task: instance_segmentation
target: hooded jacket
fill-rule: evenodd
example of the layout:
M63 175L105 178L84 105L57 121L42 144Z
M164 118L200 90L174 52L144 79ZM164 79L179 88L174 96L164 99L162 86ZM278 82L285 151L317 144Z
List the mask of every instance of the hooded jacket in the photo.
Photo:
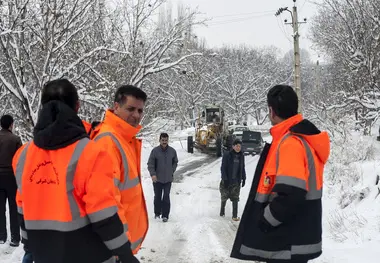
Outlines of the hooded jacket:
M113 113L110 109L105 112L105 118L103 122L98 125L91 133L91 137L100 147L108 152L112 159L111 164L115 181L115 190L116 198L120 200L118 210L119 216L124 225L131 244L132 251L135 255L139 251L146 236L149 225L148 214L143 189L141 182L141 158L142 140L135 137L142 127L133 127Z
M310 121L303 119L301 115L296 115L271 128L271 133L273 140L271 144L266 144L257 165L254 178L248 199L232 250L231 257L239 259L253 261L288 262L294 260L305 261L319 257L322 252L322 202L323 170L330 154L330 141L327 133L319 131Z
M117 213L118 204L115 198L112 170L109 166L111 159L107 153L88 138L85 128L75 111L60 101L50 101L43 106L37 124L34 129L34 140L24 145L17 151L13 160L13 168L15 172L18 187L16 200L21 224L22 239L26 249L31 251L36 262L45 263L74 263L91 262L95 263L112 262L116 254L124 262L130 262L133 257L129 242Z

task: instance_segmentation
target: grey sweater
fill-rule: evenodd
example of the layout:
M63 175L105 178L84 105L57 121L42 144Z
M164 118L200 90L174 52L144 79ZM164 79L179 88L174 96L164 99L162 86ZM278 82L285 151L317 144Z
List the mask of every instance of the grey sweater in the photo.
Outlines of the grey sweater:
M178 161L176 150L168 145L165 149L160 146L155 147L151 152L147 165L148 165L148 170L151 176L157 176L157 181L161 183L168 183L173 181L173 176L175 171L177 167Z

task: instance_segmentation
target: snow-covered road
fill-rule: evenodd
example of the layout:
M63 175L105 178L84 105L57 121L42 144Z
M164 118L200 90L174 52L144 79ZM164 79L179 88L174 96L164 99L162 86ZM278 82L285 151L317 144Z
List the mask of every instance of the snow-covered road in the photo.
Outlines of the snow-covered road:
M188 154L184 148L185 144L177 142L171 143L177 150L179 162L176 178L173 184L171 197L172 205L170 218L167 223L153 219L153 186L146 167L147 159L152 148L147 143L143 149L142 162L143 185L149 213L150 226L148 234L141 250L138 255L142 262L163 263L233 263L240 262L229 257L239 223L231 221L232 211L231 202L227 203L225 219L219 216L220 198L219 187L221 158L211 157L200 153ZM353 239L349 243L341 244L333 241L329 232L327 219L335 210L335 204L326 197L324 203L324 246L323 255L318 259L309 263L376 263L379 259L380 236L364 242ZM241 201L239 205L239 217L241 215L249 193L258 157L246 156L246 162L247 180L246 187L241 190ZM10 248L8 244L0 245L0 263L20 263L23 255L22 246L8 254L3 253Z
M218 188L220 179L220 169L221 159L216 159L196 152L194 155L187 154L179 143L174 145L178 152L180 159L180 166L179 171L185 172L179 181L172 184L172 210L170 219L168 223L163 223L159 220L153 220L153 188L150 178L144 178L144 188L150 216L150 229L143 248L139 254L142 262L165 263L229 263L242 262L229 257L239 223L233 222L231 218L232 213L230 201L227 206L225 218L219 218L220 196ZM336 211L335 203L326 196L323 201L324 209L324 226L323 253L321 257L309 263L377 263L379 259L378 247L380 246L380 238L363 243L358 240L340 244L332 239L327 218ZM246 162L247 180L246 187L241 190L241 201L239 205L239 215L241 215L248 196L257 162L259 157L246 156Z
M179 182L172 185L172 203L171 216L168 223L164 223L159 220L151 220L149 232L143 248L139 254L144 261L162 263L176 262L181 263L203 262L205 263L238 262L228 257L234 240L238 224L231 220L232 214L231 203L229 202L226 208L226 217L222 219L219 215L220 201L219 185L220 179L220 166L221 158L217 159L203 156L205 162L198 167L187 172L190 176L186 176ZM151 185L145 190L148 203L150 215L153 215L152 206L153 194ZM247 156L247 170L252 171L255 167L258 157ZM252 177L247 179L247 186L242 189L242 200L246 200L252 179ZM241 214L245 202L241 202L239 206L239 214ZM190 163L181 169L184 171L188 167L195 167Z

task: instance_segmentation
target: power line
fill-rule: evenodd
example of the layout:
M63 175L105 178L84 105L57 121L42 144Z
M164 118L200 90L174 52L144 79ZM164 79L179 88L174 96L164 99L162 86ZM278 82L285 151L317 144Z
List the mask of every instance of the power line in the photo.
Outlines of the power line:
M246 21L257 18L264 17L272 16L272 14L268 14L270 13L266 14L258 15L242 18L238 18L227 20L211 22L212 23L208 23L209 26L221 25L233 23Z
M290 43L291 44L292 44L292 40L289 38L287 33L286 30L285 26L277 20L277 23L280 30L281 30L285 37Z
M272 13L276 11L277 10L268 10L268 11L252 12L248 13L244 13L230 14L215 16L211 17L214 18L221 18L226 17L239 16L252 15L259 14Z
M305 5L305 4L309 2L308 0L304 0L304 2L302 6L300 7L299 11L300 13L303 9Z

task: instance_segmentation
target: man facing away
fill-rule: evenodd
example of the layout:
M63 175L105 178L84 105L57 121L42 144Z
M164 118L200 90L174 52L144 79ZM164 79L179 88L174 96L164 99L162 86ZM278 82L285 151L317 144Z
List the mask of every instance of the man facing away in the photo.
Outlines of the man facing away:
M91 262L95 263L114 262L116 256L124 263L139 262L133 255L121 221L117 213L117 202L115 198L114 183L110 158L106 151L89 139L82 123L77 114L79 107L79 102L77 90L73 84L63 78L49 82L44 85L41 96L41 102L42 108L36 125L33 132L34 139L23 146L18 150L13 159L13 168L15 172L18 187L17 196L17 203L21 224L22 241L36 263L76 263Z
M152 150L147 164L148 166L148 170L151 176L153 182L154 192L154 211L156 219L162 217L163 222L167 222L169 217L170 209L170 192L174 173L176 170L178 162L177 154L175 149L168 145L169 137L167 133L161 133L159 139L160 145L156 147Z
M239 259L275 263L305 263L320 256L322 252L322 202L323 171L330 152L330 143L328 133L318 130L316 126L297 113L298 105L298 99L296 93L290 86L278 85L270 89L267 95L267 101L269 109L269 117L273 126L270 131L273 139L271 144L266 144L258 162L248 201L245 208L232 251L231 257Z
M139 88L131 85L125 85L118 88L115 94L113 109L106 111L104 121L96 126L91 136L98 144L110 154L112 161L109 165L113 168L113 173L115 180L116 195L120 203L118 213L124 225L127 234L131 243L131 248L134 254L138 252L147 233L148 229L148 218L146 205L141 180L141 153L142 141L136 137L141 128L140 122L143 116L144 105L147 99L146 93Z
M0 135L0 244L4 244L7 240L6 217L6 202L8 199L10 222L11 237L10 246L19 247L20 237L20 231L17 214L16 196L17 186L12 167L12 159L17 150L22 146L21 138L12 133L13 125L14 121L12 116L8 115L1 116L0 122L1 126Z
M224 153L222 160L221 171L221 181L219 187L221 195L221 203L220 216L225 216L225 208L227 200L230 199L233 207L232 220L239 221L240 219L238 216L238 204L240 196L240 189L245 186L246 175L245 166L245 160L244 155L241 151L241 146L242 142L237 138L233 143L231 151Z

